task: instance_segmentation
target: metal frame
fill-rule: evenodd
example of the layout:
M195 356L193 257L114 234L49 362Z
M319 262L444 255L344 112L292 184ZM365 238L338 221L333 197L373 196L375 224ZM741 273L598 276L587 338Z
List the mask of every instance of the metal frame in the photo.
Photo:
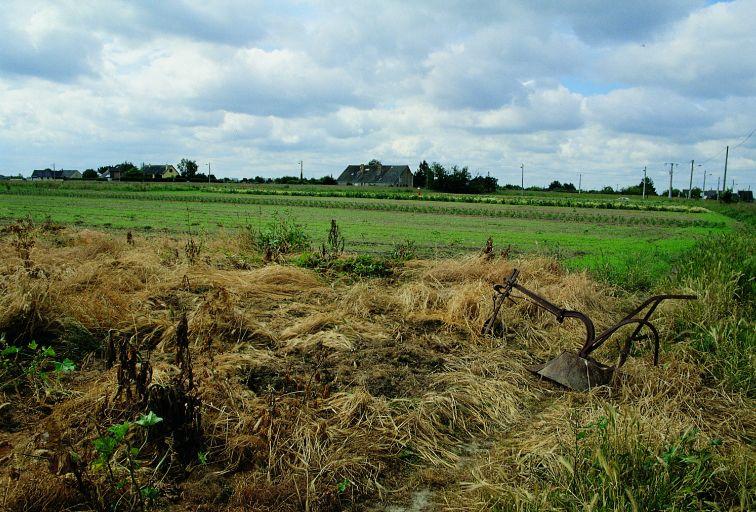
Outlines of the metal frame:
M654 366L658 365L660 340L658 331L654 325L650 322L650 318L661 302L668 299L691 300L697 299L696 295L678 294L665 294L652 296L616 323L596 336L594 324L590 318L582 312L561 308L538 294L526 288L518 283L519 270L513 269L511 275L506 279L504 284L494 284L493 309L492 313L483 326L482 335L488 335L493 333L494 326L500 310L505 300L515 302L511 294L514 289L525 295L524 299L535 304L554 315L560 324L567 318L574 318L580 320L586 327L586 339L577 355L585 360L593 352L602 346L613 334L626 325L637 324L635 330L620 349L620 358L617 368L624 364L632 347L632 343L645 325L650 330L654 340ZM642 317L636 316L643 312L648 309Z

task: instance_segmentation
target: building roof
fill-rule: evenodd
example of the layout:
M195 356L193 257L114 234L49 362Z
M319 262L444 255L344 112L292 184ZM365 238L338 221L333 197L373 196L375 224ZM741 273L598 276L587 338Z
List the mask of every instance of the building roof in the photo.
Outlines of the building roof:
M405 170L411 172L409 165L384 165L376 164L374 165L348 165L338 178L338 182L359 183L394 184L399 182Z
M170 170L175 170L172 165L168 164L162 165L142 165L142 172L145 174L161 175Z
M70 178L80 172L77 170L63 170L65 169L57 170L46 169L42 170L34 170L31 177L33 178L48 179L66 179Z

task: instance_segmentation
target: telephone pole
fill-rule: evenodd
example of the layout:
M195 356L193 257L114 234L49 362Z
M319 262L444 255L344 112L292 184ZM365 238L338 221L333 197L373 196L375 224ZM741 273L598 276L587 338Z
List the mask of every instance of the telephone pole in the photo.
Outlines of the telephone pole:
M673 176L673 167L678 164L674 163L669 163L670 167L669 174L670 178L669 182L668 199L672 199Z
M579 183L578 192L580 195L581 191L582 177L582 173L579 173Z
M300 167L300 183L303 183L303 160L301 160L299 161Z
M706 170L704 170L703 189L703 196L705 199L706 191L706 177L708 173L708 171Z
M717 188L717 200L719 199L720 193L720 178L718 175Z
M522 163L521 166L521 189L524 193L524 163Z
M646 180L647 168L645 165L643 170L644 174L643 181L643 190L642 197L645 201L646 195Z
M728 162L729 150L729 146L727 146L726 149L726 154L724 170L724 175L722 181L722 189L723 194L726 188L726 179Z
M688 199L691 199L692 182L693 178L694 164L694 160L691 160L691 164L690 179L688 193Z
M211 170L211 166L210 162L207 163L208 171L208 183L210 183Z

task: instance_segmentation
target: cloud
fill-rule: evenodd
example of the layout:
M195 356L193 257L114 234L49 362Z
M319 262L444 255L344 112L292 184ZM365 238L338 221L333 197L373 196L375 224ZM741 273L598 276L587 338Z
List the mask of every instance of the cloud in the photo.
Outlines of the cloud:
M8 0L0 15L0 171L16 173L54 162L85 168L122 160L160 162L189 157L212 163L219 176L292 174L301 158L312 175L338 172L346 164L377 158L390 162L415 164L423 159L461 165L514 182L519 181L519 164L526 162L527 182L576 181L582 171L585 186L636 182L643 165L662 179L664 161L707 160L729 143L733 148L729 171L755 186L756 144L737 145L756 120L756 43L750 20L756 16L756 0L712 4L694 0L611 2L567 0L451 2L387 0L383 2L319 0L264 2L240 0L62 0L58 2Z
M713 4L693 13L674 26L650 39L642 45L636 44L623 45L605 56L599 66L604 74L614 80L630 84L666 88L688 95L723 98L731 95L752 96L756 90L756 33L753 29L753 21L756 17L756 2L752 0Z
M3 12L0 16L0 31L2 38L0 45L0 69L4 74L33 76L56 81L71 81L82 75L96 74L102 46L101 41L90 33L79 31L60 22L61 13L55 6L15 3L3 7Z

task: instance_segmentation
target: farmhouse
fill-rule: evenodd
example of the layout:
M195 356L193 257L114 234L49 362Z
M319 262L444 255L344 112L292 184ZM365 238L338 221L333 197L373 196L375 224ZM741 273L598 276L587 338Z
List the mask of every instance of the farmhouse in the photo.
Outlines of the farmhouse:
M144 175L145 179L171 179L177 177L179 174L174 166L169 164L164 165L143 165L141 170Z
M413 174L408 165L383 165L379 162L374 164L368 164L350 165L342 172L337 181L339 185L363 185L404 187L413 187Z
M81 172L77 170L53 170L48 168L43 170L34 170L31 177L32 180L58 180L79 179L83 178Z

